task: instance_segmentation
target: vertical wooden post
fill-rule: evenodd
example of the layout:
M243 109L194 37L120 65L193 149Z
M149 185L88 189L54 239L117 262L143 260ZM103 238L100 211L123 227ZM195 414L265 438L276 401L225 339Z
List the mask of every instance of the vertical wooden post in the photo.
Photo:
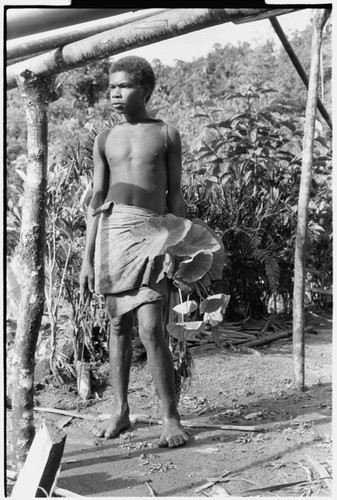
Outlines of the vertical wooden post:
M14 349L13 364L12 435L12 456L13 466L18 470L22 467L34 436L33 401L33 391L35 358L35 352L44 306L44 264L45 242L45 223L47 172L47 142L48 130L47 113L48 105L53 96L51 89L52 80L38 78L29 71L25 71L16 78L25 105L28 135L27 139L28 161L22 211L22 222L19 247L21 280L20 278L21 296Z
M306 73L300 61L295 53L284 32L279 22L274 16L269 19L284 48L303 82L307 89L309 85L309 81ZM331 130L332 128L332 121L322 101L317 96L317 106L323 117L328 125ZM320 73L323 75L323 72Z
M320 52L323 28L329 16L329 11L326 9L317 9L313 22L313 31L311 53L311 63L306 112L305 126L303 144L303 154L300 187L299 193L297 229L295 251L294 278L293 301L293 351L295 383L297 388L304 391L305 387L304 369L305 361L304 336L305 321L304 314L306 259L306 244L308 217L308 207L310 196L312 169L313 146L318 92Z

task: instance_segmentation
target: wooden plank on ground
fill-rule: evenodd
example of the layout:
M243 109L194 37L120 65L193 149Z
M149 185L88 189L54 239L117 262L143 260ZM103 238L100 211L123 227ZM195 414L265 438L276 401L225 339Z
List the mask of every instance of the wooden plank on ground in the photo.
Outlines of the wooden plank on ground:
M37 431L31 446L28 452L27 457L13 488L11 496L15 498L29 498L50 496L61 461L63 453L66 437L65 433L51 424L44 422Z

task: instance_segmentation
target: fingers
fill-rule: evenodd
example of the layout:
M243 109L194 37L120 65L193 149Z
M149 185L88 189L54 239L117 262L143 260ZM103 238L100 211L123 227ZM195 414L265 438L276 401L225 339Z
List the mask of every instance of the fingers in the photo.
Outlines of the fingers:
M88 276L84 275L86 276L81 276L80 281L80 302L81 302L85 305L89 305L91 300L92 295L94 292L94 277L92 276Z
M87 279L81 276L80 279L80 302L85 303L87 294Z
M92 297L92 293L88 290L87 289L84 295L84 299L83 301L84 305L90 305L91 297Z
M94 293L94 277L92 276L91 275L88 279L88 287L89 291L91 294Z

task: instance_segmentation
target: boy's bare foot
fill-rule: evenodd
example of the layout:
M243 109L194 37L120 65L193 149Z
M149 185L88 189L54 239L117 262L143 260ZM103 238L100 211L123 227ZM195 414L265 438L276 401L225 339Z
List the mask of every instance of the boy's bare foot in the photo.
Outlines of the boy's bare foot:
M178 419L172 418L162 419L162 425L163 429L158 445L160 447L167 447L172 448L182 446L186 444L189 440L189 436L181 424Z
M119 434L124 430L128 429L131 425L130 419L128 414L121 414L118 412L116 412L108 419L94 426L92 430L93 434L99 437L104 437L108 439L115 437Z

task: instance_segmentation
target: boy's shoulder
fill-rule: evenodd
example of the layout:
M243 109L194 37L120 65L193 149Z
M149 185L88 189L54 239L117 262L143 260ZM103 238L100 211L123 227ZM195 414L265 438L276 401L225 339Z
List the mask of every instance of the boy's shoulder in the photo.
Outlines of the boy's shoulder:
M109 135L112 130L112 128L108 128L98 133L95 138L95 141L97 144L98 149L101 154L104 153L105 146L107 139Z
M102 139L106 138L113 129L114 128L108 128L104 130L98 133L97 132L96 139L97 141L101 141Z

